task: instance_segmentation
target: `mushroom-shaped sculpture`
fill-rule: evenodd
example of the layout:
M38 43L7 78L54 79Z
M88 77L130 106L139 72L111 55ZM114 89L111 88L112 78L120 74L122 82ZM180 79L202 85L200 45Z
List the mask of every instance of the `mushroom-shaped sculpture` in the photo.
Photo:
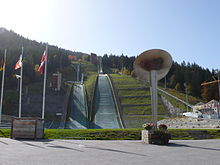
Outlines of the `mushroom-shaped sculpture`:
M166 76L166 75L169 71L172 65L172 59L171 55L167 52L163 50L159 49L153 49L144 52L139 55L136 59L134 63L134 68L136 76L141 80L147 81L149 82L150 80L151 88L151 98L152 114L154 126L157 127L157 106L158 102L157 91L157 81L161 79Z
M139 79L143 80L150 81L150 72L153 70L155 70L157 74L157 80L159 80L166 76L166 75L169 71L172 65L172 59L171 55L167 52L163 50L159 49L151 49L153 50L148 50L140 54L136 59L134 63L135 74L136 74Z

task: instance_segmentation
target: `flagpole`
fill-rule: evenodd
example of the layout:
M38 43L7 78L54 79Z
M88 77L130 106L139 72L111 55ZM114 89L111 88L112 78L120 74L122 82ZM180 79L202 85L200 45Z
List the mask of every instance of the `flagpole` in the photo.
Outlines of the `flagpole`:
M22 47L22 51L21 56L22 60L21 58L22 62L21 60L21 66L20 77L21 75L20 80L20 91L19 104L19 118L21 118L21 105L22 91L22 84L23 70L23 51L24 47Z
M2 110L3 98L4 84L5 71L6 57L7 50L5 49L4 57L3 61L4 59L3 63L4 61L3 66L2 81L1 95L0 106L0 123L1 125L2 117Z
M45 99L46 89L46 85L47 71L47 61L48 49L48 45L46 45L46 51L45 49L46 53L45 51L46 55L46 58L45 63L44 67L45 65L44 72L44 78L43 93L43 97L42 112L42 119L44 119L45 115Z

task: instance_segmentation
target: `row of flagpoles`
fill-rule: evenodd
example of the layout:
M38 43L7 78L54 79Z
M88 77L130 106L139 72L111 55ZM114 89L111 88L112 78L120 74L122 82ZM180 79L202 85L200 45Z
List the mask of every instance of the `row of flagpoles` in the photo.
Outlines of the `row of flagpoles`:
M42 113L42 119L44 119L45 115L45 100L46 88L47 70L47 61L48 47L46 44L46 49L45 49L41 58L40 65L38 69L38 73L39 71L42 75L44 71L44 73L43 93ZM23 68L23 55L24 49L22 46L21 54L19 58L19 59L15 65L15 70L20 69L20 74L18 77L20 80L19 99L19 112L18 117L21 118L21 111L22 87ZM2 120L2 109L4 90L4 86L5 70L6 58L7 50L5 49L2 66L2 68L0 68L3 72L2 73L2 82L1 91L0 108L0 124Z

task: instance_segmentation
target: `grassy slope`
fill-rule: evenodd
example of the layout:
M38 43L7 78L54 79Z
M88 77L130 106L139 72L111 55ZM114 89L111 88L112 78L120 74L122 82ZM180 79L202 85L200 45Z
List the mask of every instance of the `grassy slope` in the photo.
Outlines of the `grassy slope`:
M166 90L162 88L160 89L162 89L169 93L169 94L173 94L171 95L175 96L180 99L186 101L186 95L183 93L177 91L173 89L167 88ZM173 106L183 110L186 111L187 111L187 109L185 105L180 103L180 102L177 101L172 98L168 97L170 96L165 96L164 94L160 94L169 100ZM189 104L194 105L199 102L202 102L202 100L189 95L188 96L188 100Z
M95 87L96 78L98 74L97 71L97 67L94 65L88 62L82 62L84 63L80 63L82 64L82 68L84 72L87 76L87 77L84 83L85 83L86 90L88 95L88 99L89 103L91 101L93 96L93 92Z
M126 106L122 107L123 115L126 125L127 128L140 128L143 123L146 122L150 122L152 117L151 116L152 112L151 111L151 106L145 106L125 107ZM121 90L119 89L128 88L144 88L146 87L137 80L129 76L116 74L111 74L110 76L112 77L116 88L117 88L119 97L122 96L145 96L150 95L150 91L148 90ZM120 98L121 104L150 104L151 102L150 98ZM167 113L165 109L161 103L159 101L158 109L159 119L163 119L166 115Z
M185 93L182 93L173 89L167 88L165 91L177 97L182 100L186 100L186 96ZM189 103L193 105L197 103L202 101L202 100L189 95L188 94L188 99Z
M111 74L111 78L112 77L115 84L115 87L118 89L118 93L119 97L122 96L143 96L150 95L150 91L148 90L119 90L121 88L137 88L146 87L137 80L129 76L116 74ZM151 116L142 116L144 115L148 115L152 114L151 111L151 106L143 106L139 107L137 106L135 107L123 107L123 111L125 122L128 122L127 127L141 127L137 124L142 125L140 124L151 119ZM121 104L149 104L151 103L150 98L121 98ZM164 96L173 104L173 106L181 109L185 111L187 110L186 106L183 104L169 97L162 94ZM179 98L179 99L186 100L186 97L184 93L181 93L173 89L171 89L167 88L165 91ZM159 120L165 118L163 117L167 117L167 111L165 110L163 105L162 105L159 100L158 108ZM201 100L194 97L188 95L188 99L189 103L193 105L199 102L201 102ZM137 115L143 115L141 116L136 117L138 116Z

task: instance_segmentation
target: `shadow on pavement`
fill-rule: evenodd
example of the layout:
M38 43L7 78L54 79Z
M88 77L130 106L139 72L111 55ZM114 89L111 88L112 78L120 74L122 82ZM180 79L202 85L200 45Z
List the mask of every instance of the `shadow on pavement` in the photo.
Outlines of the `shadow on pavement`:
M33 139L24 139L20 138L18 139L13 139L15 140L23 142L29 142L27 141L32 142L42 142L46 143L47 142L51 142L55 140L47 139L35 139L37 140Z
M22 143L23 144L30 146L39 148L44 149L46 149L46 147L56 148L61 149L65 149L72 150L80 152L84 152L84 151L68 147L67 147L60 145L56 145L52 143L49 143L55 140L50 140L46 139L36 140L37 141L26 139L28 140L24 139L26 140L16 140ZM41 142L43 143L45 147L44 147L30 143L27 142Z
M30 143L24 142L26 141L21 141L22 144L23 142L23 144L35 147L43 149L44 149L46 148L38 145L35 145Z
M52 145L47 147L62 149L65 149L72 150L80 152L84 152L84 151L72 148L68 147L66 147L59 145Z
M214 148L203 147L197 146L188 145L182 144L170 143L166 146L169 147L186 147L190 148L201 149L213 151L220 151L220 149Z
M8 143L1 141L0 142L1 143L7 145L8 145Z
M86 148L99 150L113 152L121 153L135 155L140 156L144 156L144 157L148 155L140 154L132 152L125 151L113 149L105 148L91 146L85 145L80 144L82 143L79 143L71 141L61 141L59 142L74 144L78 145L82 145L85 149Z
M105 151L115 152L127 154L136 155L140 156L144 156L144 157L148 155L141 154L130 152L119 150L112 149L106 148L95 147L89 146L84 147L86 148L95 149Z

